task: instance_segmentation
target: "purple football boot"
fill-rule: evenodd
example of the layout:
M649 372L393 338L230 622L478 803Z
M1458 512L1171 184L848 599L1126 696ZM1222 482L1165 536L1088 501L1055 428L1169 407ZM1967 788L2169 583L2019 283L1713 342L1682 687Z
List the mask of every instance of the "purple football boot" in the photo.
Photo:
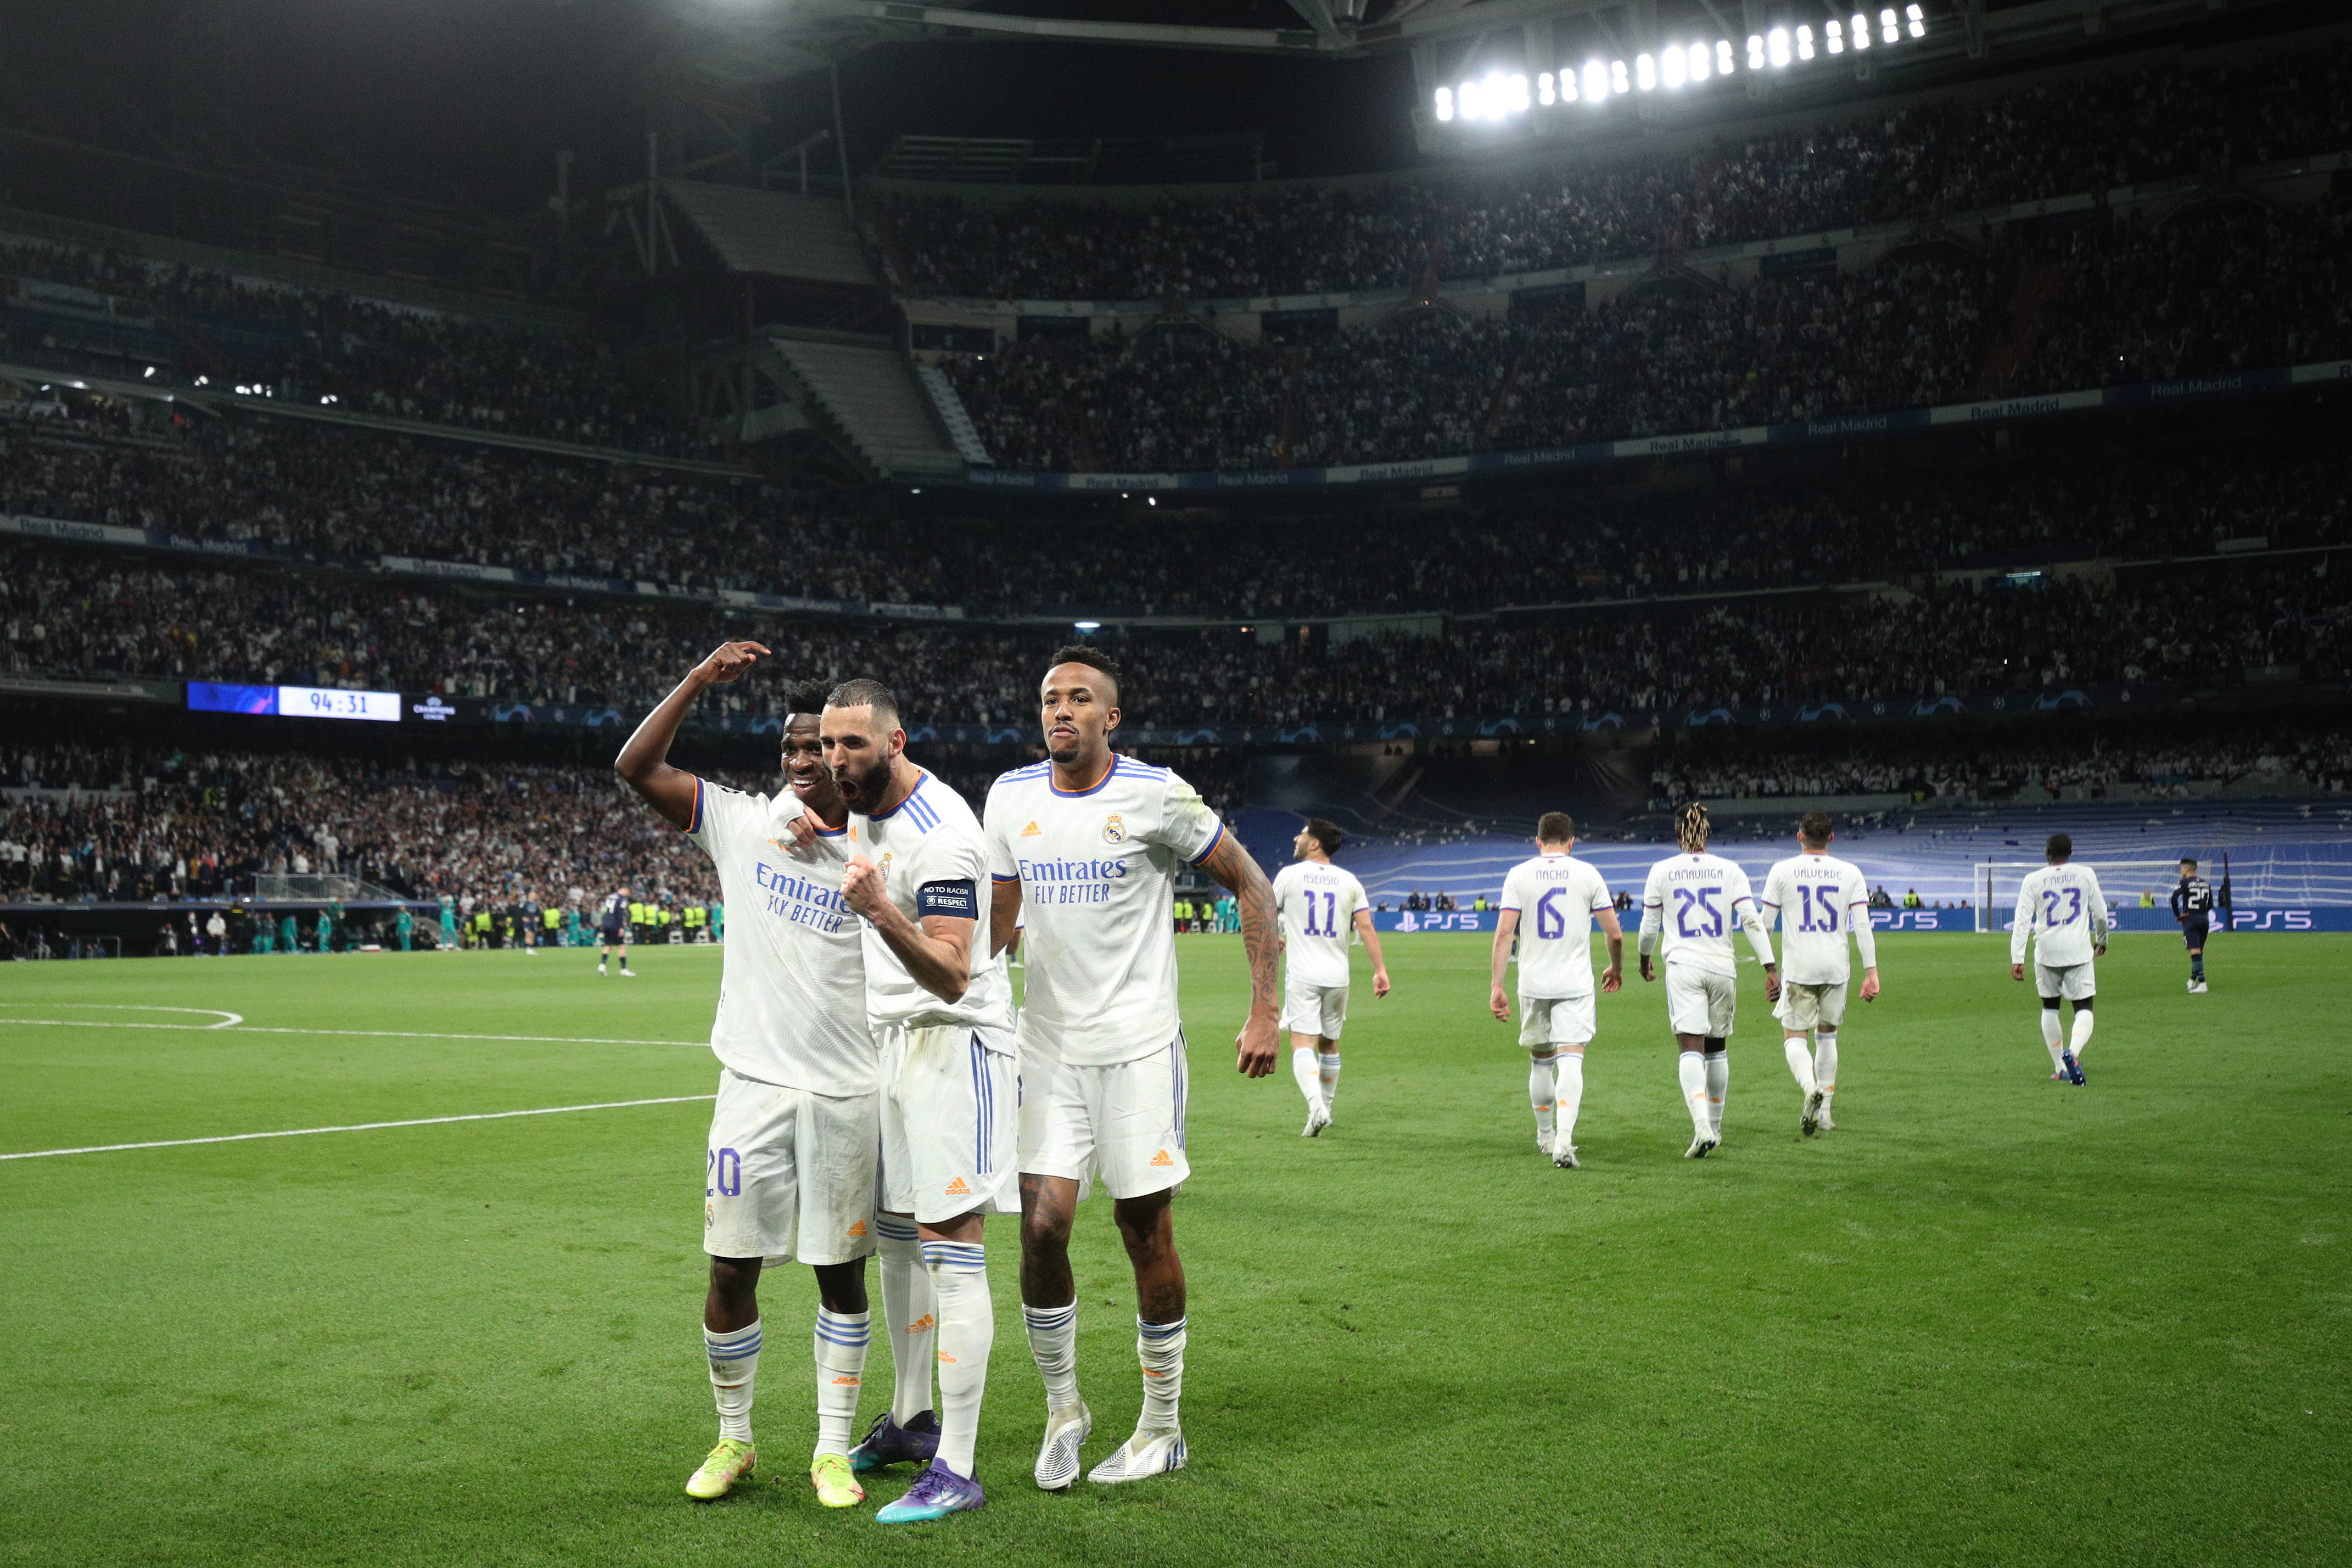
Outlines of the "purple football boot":
M881 1523L921 1522L940 1519L951 1513L979 1509L984 1505L984 1494L976 1480L957 1474L935 1458L905 1495L877 1511L876 1521Z
M903 1426L894 1421L887 1409L875 1420L865 1437L848 1455L853 1471L862 1474L899 1461L929 1465L936 1455L940 1435L936 1413L928 1410L916 1415Z

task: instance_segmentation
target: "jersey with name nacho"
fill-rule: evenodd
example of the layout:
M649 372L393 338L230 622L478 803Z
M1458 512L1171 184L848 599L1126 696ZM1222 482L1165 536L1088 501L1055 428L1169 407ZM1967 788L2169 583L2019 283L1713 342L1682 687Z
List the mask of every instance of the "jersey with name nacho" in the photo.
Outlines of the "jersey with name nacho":
M1780 861L1769 871L1762 896L1761 914L1769 929L1776 911L1780 921L1782 981L1794 984L1833 984L1851 980L1849 937L1864 947L1865 965L1874 962L1866 882L1856 866L1827 854L1806 852Z
M926 915L974 920L968 986L961 999L950 1003L919 984L870 922L862 920L866 1005L873 1025L919 1027L957 1024L985 1031L986 1048L1008 1054L1013 1050L1011 987L1001 955L991 955L982 889L987 884L985 850L980 822L958 793L919 768L916 788L887 813L849 817L848 845L851 854L862 854L883 872L885 897L918 927Z
M807 848L799 847L789 825L805 810L787 788L771 798L699 781L688 837L712 858L727 902L741 912L722 950L720 994L711 1037L712 1049L725 1066L748 1079L835 1099L870 1093L879 1089L878 1055L866 1022L859 924L841 897L845 833L837 831Z
M1683 964L1705 972L1735 977L1738 972L1732 930L1743 921L1740 905L1754 906L1752 888L1745 870L1735 862L1708 853L1682 853L1655 864L1649 872L1643 896L1645 923L1652 910L1659 911L1661 938L1658 948L1664 965Z
M1289 981L1324 987L1346 986L1350 978L1349 952L1354 912L1369 906L1364 888L1354 875L1328 862L1295 861L1277 873L1271 889L1277 908Z
M2029 936L2033 937L2035 962L2044 968L2065 968L2093 962L2095 947L2105 944L2109 924L2105 902L2095 874L2089 867L2069 862L2044 867L2028 874L2021 881L2012 921L2011 963L2023 963Z
M1516 910L1519 994L1535 999L1560 999L1591 994L1595 987L1590 950L1593 916L1612 907L1612 896L1598 868L1567 855L1538 855L1514 867L1507 875L1500 904L1501 910Z
M1050 762L1013 770L996 780L984 808L991 879L1021 884L1026 984L1020 1022L1024 1040L1076 1066L1113 1066L1164 1050L1181 1029L1172 911L1178 865L1205 861L1225 833L1220 819L1190 784L1173 773L1120 755L1097 785L1068 793L1055 785Z

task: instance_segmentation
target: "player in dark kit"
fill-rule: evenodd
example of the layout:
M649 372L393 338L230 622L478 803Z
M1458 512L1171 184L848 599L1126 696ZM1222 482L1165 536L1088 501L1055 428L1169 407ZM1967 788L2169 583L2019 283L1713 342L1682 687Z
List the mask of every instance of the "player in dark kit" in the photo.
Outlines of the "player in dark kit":
M2215 899L2210 883L2199 874L2199 863L2192 858L2183 858L2180 862L2181 878L2170 893L2171 911L2182 928L2191 972L2187 987L2189 994L2204 994L2207 990L2203 955Z
M606 898L600 911L600 934L602 942L597 971L600 976L606 975L608 960L617 947L619 961L619 973L625 977L634 977L628 960L630 889L624 886Z

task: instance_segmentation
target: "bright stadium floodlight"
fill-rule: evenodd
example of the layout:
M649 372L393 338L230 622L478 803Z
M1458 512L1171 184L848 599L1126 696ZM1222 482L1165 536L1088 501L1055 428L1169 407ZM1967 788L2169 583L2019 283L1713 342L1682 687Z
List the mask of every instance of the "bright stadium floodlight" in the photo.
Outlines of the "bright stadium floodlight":
M1480 100L1484 117L1490 121L1499 123L1509 110L1510 101L1508 83L1500 71L1490 71L1480 82Z
M1626 62L1620 59L1611 62L1610 73L1612 89L1615 94L1623 95L1633 90Z
M1809 25L1801 25L1796 31L1797 54L1799 58L1808 60L1816 57L1812 31Z
M1669 89L1680 89L1686 79L1686 57L1679 47L1669 47L1660 55L1658 65L1660 85Z
M1868 17L1864 14L1855 13L1851 19L1851 33L1853 47L1857 52L1864 51L1872 47L1872 35Z
M1100 630L1101 623L1096 620L1077 620L1073 623L1076 630L1082 633L1091 633Z
M1551 106L1558 100L1553 74L1548 71L1539 74L1538 78L1538 101L1543 106Z
M1790 37L1788 28L1775 27L1766 35L1768 55L1770 66L1774 68L1784 68L1791 62Z
M1747 40L1747 63L1748 70L1759 70L1765 68L1767 61L1767 47L1765 38L1760 35L1749 35Z
M1449 88L1439 87L1434 91L1434 117L1441 122L1451 122L1455 117L1454 92Z
M1576 102L1580 97L1576 72L1572 69L1564 68L1558 74L1558 87L1561 102Z
M1658 86L1658 75L1655 61L1650 54L1643 53L1637 56L1635 61L1635 79L1638 89L1643 91L1653 90Z
M152 379L156 374L156 367L150 365L144 369L142 379Z
M1514 74L1508 80L1508 103L1512 111L1524 113L1530 108L1529 83L1526 74Z
M1728 76L1733 73L1735 66L1734 51L1730 40L1717 40L1715 48L1717 75Z
M1915 39L1924 37L1927 31L1922 6L1915 3L1905 7L1909 36Z
M1826 53L1834 56L1843 52L1843 25L1839 20L1832 18L1824 23L1824 36Z
M1474 121L1481 118L1483 110L1479 88L1475 81L1464 80L1456 90L1457 111L1461 119L1466 121Z
M1706 80L1711 73L1712 57L1707 46L1704 42L1691 45L1687 52L1687 77L1695 82Z
M1898 42L1900 37L1900 29L1897 14L1892 7L1886 7L1880 14L1882 41L1890 45Z
M1611 87L1610 75L1606 65L1601 60L1594 59L1587 62L1583 68L1584 100L1597 107L1610 96Z

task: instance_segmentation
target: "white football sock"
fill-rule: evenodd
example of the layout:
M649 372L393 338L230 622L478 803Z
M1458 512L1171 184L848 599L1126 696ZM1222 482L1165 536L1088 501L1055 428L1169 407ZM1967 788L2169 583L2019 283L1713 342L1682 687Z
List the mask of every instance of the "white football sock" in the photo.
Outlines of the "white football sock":
M1557 1057L1549 1058L1531 1058L1528 1083L1528 1095L1534 1113L1538 1139L1549 1145L1554 1137L1557 1097Z
M756 1320L741 1330L716 1332L705 1327L703 1332L722 1439L731 1438L749 1443L752 1440L751 1415L761 1331L760 1321Z
M1706 1070L1702 1054L1696 1051L1683 1051L1678 1056L1678 1075L1681 1086L1696 1133L1703 1136L1712 1136L1712 1125L1707 1097Z
M1818 1027L1816 1033L1813 1068L1817 1084L1823 1098L1823 1110L1827 1110L1834 1092L1838 1058L1836 1031L1827 1027Z
M2079 1063L2093 1032L2095 1015L2089 1011L2078 1009L2074 1013L2071 1039L2071 1049Z
M920 1245L936 1293L940 1433L937 1458L959 1476L971 1477L980 1412L994 1331L992 1301L986 1272L984 1245L926 1239Z
M1323 1107L1327 1114L1333 1109L1336 1100L1336 1091L1341 1070L1341 1056L1335 1050L1319 1054L1319 1083Z
M1811 1052L1804 1036L1784 1036L1784 1052L1790 1069L1801 1092L1809 1098L1819 1090Z
M1075 1363L1075 1346L1076 1307L1076 1301L1059 1308L1035 1308L1024 1303L1023 1311L1029 1343L1044 1385L1049 1414L1076 1407L1081 1404Z
M1311 1047L1297 1047L1292 1053L1291 1063L1295 1080L1311 1110L1322 1105L1320 1089L1319 1068L1317 1061L1318 1053Z
M878 1246L886 1324L890 1331L895 1377L890 1416L901 1426L933 1406L932 1389L937 1304L932 1282L920 1251L916 1224L910 1216L877 1213L874 1222Z
M812 1458L827 1454L845 1455L849 1449L870 1337L870 1312L836 1314L820 1306L816 1315L814 1343L817 1394L817 1436Z
M1555 1104L1559 1137L1573 1147L1574 1128L1580 1112L1583 1083L1583 1056L1580 1050L1561 1049L1553 1059L1556 1086Z
M2063 1071L2063 1047L2062 1044L2062 1023L2056 1008L2045 1008L2041 1011L2042 1032L2052 1060L2053 1071Z
M1144 1380L1142 1409L1138 1421L1138 1430L1164 1431L1178 1428L1187 1320L1181 1318L1171 1324L1150 1324L1138 1316L1138 1352Z
M1704 1058L1706 1093L1711 1133L1719 1140L1722 1129L1728 1079L1727 1050L1706 1055Z

